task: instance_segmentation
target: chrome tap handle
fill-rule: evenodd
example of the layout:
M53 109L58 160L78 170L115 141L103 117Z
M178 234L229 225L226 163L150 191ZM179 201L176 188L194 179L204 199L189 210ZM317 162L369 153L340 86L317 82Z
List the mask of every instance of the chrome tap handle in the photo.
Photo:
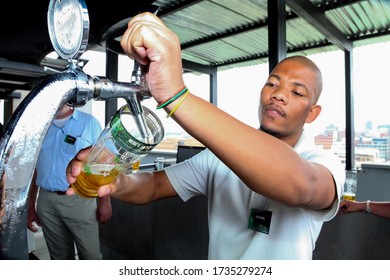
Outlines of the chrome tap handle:
M147 72L147 66L145 65L140 64L138 61L134 61L134 68L132 72L132 76L131 81L138 85L142 86L146 84L145 77L145 76Z

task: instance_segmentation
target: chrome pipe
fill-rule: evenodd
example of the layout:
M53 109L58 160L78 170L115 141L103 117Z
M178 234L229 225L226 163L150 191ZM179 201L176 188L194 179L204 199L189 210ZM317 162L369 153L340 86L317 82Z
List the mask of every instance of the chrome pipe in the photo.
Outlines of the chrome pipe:
M27 201L30 184L34 171L40 149L47 131L59 108L70 101L76 99L77 93L78 75L73 72L69 72L51 76L45 83L40 85L28 94L12 115L5 128L0 144L0 198L0 259L28 259L27 244Z

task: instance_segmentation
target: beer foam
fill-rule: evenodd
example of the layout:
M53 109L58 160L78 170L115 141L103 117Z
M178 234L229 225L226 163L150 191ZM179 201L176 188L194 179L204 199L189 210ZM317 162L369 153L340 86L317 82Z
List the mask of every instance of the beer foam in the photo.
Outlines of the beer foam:
M93 164L89 166L89 169L92 174L103 174L108 173L117 165L111 164Z

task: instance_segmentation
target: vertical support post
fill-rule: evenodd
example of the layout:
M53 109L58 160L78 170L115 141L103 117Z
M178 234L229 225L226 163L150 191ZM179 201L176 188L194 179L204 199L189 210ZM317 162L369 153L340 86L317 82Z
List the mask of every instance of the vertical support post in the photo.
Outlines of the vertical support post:
M115 46L111 46L111 41L107 41L106 56L106 75L108 79L111 79L116 81L118 78L118 54L112 51L111 50L115 48ZM113 98L105 101L105 124L107 124L112 116L116 113L118 104L117 99Z
M269 63L269 72L271 72L280 60L284 59L287 53L286 40L286 0L267 0L268 14L268 41Z
M346 170L351 170L355 168L355 138L354 115L354 95L353 91L352 78L353 60L352 51L344 51L345 63L345 95L346 129L346 160L345 164Z
M217 100L218 102L217 93L217 70L215 69L209 74L210 78L210 102L216 106L217 106Z

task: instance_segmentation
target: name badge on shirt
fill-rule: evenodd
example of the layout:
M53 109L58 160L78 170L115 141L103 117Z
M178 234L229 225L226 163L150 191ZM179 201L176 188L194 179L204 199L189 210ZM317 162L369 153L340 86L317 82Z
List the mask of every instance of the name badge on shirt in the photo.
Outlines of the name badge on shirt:
M71 145L74 145L76 141L76 137L74 137L70 135L66 135L64 141L65 142Z
M271 211L265 210L261 210L252 208L249 216L248 227L249 229L267 234L269 234L271 221L272 213Z

